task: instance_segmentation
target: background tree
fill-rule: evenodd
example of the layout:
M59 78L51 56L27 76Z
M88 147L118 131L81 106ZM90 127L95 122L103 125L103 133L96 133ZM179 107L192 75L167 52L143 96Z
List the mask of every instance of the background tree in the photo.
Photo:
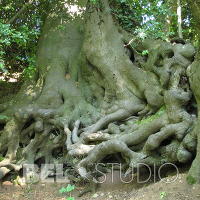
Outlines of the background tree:
M182 12L181 1L179 0L177 0L177 9L178 23L178 32L179 38L183 38L182 29Z

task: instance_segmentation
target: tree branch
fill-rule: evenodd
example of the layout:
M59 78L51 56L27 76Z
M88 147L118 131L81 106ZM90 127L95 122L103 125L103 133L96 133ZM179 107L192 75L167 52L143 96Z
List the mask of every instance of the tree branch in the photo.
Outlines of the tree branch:
M34 0L30 0L15 14L17 15L14 15L11 19L7 21L7 24L12 24L22 13L26 11L29 6L34 2Z

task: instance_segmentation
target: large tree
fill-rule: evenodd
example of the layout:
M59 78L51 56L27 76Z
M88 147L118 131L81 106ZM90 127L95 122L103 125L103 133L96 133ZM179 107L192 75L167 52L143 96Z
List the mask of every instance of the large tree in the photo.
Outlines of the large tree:
M5 158L0 163L0 177L2 178L12 170L20 170L23 164L64 162L75 167L77 173L83 178L93 179L90 175L93 169L91 165L104 159L109 155L121 154L121 158L127 169L131 167L137 167L137 164L142 162L147 164L159 166L166 162L177 163L186 163L192 160L196 152L197 140L192 130L196 120L196 110L193 106L194 100L188 79L191 78L192 87L198 104L198 94L197 90L198 78L188 68L194 60L195 50L191 44L176 40L171 43L158 40L139 40L122 29L112 15L110 7L115 5L108 0L86 1L63 1L54 3L45 23L38 48L37 59L37 72L32 80L26 81L17 95L10 102L6 102L0 106L1 117L0 152ZM192 177L200 181L195 170L191 169ZM193 167L199 171L199 165L194 163ZM197 149L197 160L200 152Z
M200 183L200 165L199 167L200 159L200 135L199 131L200 123L200 118L199 114L200 110L200 92L199 88L200 74L200 51L199 46L196 54L195 59L195 60L189 68L188 71L188 75L190 79L190 84L197 103L198 111L198 118L196 122L195 126L191 134L193 138L193 139L197 140L197 148L195 160L193 161L192 166L190 169L188 177L188 181L192 181L192 183L196 183L196 182ZM198 39L198 43L200 40L200 4L199 0L195 0L194 2L189 1L192 13L195 23L195 27Z

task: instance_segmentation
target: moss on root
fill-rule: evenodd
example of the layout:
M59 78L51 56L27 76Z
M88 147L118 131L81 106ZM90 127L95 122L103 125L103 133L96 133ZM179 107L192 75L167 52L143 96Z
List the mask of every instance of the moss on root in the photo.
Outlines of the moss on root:
M147 116L146 118L139 120L135 122L134 123L138 125L143 125L143 124L152 122L153 120L159 118L165 111L166 113L166 107L164 106L162 106L156 113L150 116Z
M197 182L196 178L190 175L189 176L188 175L186 179L188 184L192 185L197 183Z

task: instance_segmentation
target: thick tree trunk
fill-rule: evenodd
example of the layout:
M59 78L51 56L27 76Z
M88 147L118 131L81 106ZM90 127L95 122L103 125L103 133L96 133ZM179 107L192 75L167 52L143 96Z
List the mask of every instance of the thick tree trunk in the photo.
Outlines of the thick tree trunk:
M53 11L48 17L39 46L38 57L38 73L32 83L24 86L16 98L9 104L2 105L2 115L9 116L0 121L4 126L0 134L0 152L5 158L0 164L1 178L11 170L19 170L24 163L36 163L42 159L47 163L58 162L60 156L60 161L74 166L82 178L91 178L89 165L100 161L107 156L116 153L121 153L127 167L136 167L139 162L160 165L165 162L184 163L190 161L196 147L195 139L189 131L193 124L194 118L192 109L188 109L188 104L191 100L192 95L186 76L187 67L191 64L195 51L191 44L173 44L160 41L135 41L134 45L127 45L132 38L118 27L113 20L108 0L96 2L96 4L88 3L85 15L77 16L70 10L70 4L56 4L57 12ZM78 1L82 3L73 5L78 9L76 14L80 13L85 6L83 1ZM79 158L78 163L71 162L70 157ZM148 50L148 56L142 56L142 50ZM162 142L168 140L167 144Z
M188 182L192 184L195 183L200 183L200 164L199 166L200 160L200 136L199 132L200 128L200 117L199 113L200 107L200 98L199 85L200 69L199 71L200 63L200 49L198 49L198 51L196 54L195 60L189 68L188 71L188 75L190 79L190 82L193 93L197 102L198 112L198 118L194 129L191 135L197 142L196 156L192 164L192 167L191 167L187 178ZM192 13L193 17L195 22L197 35L199 36L200 32L200 2L197 0L193 1L189 1L189 3Z

